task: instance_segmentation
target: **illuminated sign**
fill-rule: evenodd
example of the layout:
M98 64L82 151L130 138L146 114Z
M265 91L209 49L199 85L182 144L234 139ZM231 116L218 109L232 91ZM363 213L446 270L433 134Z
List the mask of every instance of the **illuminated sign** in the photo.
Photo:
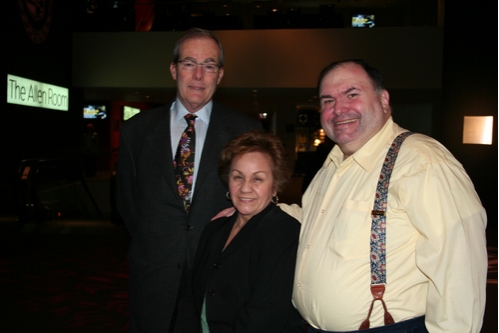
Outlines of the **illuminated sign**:
M124 106L123 111L123 119L124 121L129 119L135 115L139 113L140 113L140 109L127 106Z
M360 15L356 15L352 16L352 27L363 28L373 28L375 25L375 17L374 15L370 15L358 14Z
M68 111L69 90L66 88L35 81L28 79L12 75L7 75L7 103L35 107L64 111Z

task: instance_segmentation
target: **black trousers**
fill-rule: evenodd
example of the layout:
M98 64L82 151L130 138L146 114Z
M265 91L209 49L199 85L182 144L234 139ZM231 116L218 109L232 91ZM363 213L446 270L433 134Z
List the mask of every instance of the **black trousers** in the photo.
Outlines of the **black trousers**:
M186 264L182 265L184 267L174 312L168 333L193 333L200 332L200 316L196 308L193 295L192 296L191 279L191 273Z
M370 333L428 333L428 332L425 326L425 316L419 317L404 321L389 325L363 330L347 331L349 332L326 331L315 328L306 323L306 333Z

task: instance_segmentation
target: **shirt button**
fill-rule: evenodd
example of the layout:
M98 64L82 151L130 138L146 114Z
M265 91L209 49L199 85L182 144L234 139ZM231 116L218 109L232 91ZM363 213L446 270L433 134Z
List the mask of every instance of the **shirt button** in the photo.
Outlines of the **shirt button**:
M308 245L307 244L306 249L309 249L310 247L310 245Z
M186 225L185 228L185 230L190 231L193 227L190 225Z
M221 264L218 262L217 262L213 265L215 269L217 269L221 268Z
M322 208L321 213L324 213L326 211L323 209Z
M208 295L213 296L215 296L216 293L214 289L209 289L208 291Z

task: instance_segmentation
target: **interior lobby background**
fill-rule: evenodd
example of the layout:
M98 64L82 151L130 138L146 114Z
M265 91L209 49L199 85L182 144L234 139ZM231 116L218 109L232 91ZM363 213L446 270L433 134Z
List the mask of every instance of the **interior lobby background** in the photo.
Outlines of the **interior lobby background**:
M431 135L441 141L461 161L468 172L487 211L489 220L488 231L489 245L497 245L497 38L497 2L489 2L479 5L464 5L448 0L445 4L445 24L443 28L441 73L437 75L442 80L440 89L435 92L437 97L431 117ZM19 1L10 0L3 3L2 20L4 27L2 36L3 56L4 91L8 90L5 77L10 74L69 88L70 94L70 107L68 112L54 111L7 104L6 99L2 102L3 128L1 132L2 156L0 166L0 214L16 214L17 208L16 188L18 177L19 164L22 159L46 157L75 157L83 131L81 108L85 101L83 88L74 85L73 74L73 45L80 34L74 33L73 11L74 1L53 0L49 29L43 41L37 43L32 41L27 33L19 8ZM494 140L491 146L465 145L461 143L463 118L469 116L494 115ZM378 59L384 59L395 68L401 59L392 56L397 51L397 45L393 45L393 49L386 49L374 56ZM106 59L106 55L95 49L95 53L102 57L102 63L110 63L116 59ZM317 49L312 51L320 55L322 45L316 45ZM357 33L373 34L368 29ZM417 94L408 98L418 100ZM329 33L328 29L316 33ZM289 69L289 76L293 77L293 72ZM146 34L139 32L126 34ZM231 54L231 59L239 56ZM248 50L256 53L260 50ZM319 73L311 73L314 77Z

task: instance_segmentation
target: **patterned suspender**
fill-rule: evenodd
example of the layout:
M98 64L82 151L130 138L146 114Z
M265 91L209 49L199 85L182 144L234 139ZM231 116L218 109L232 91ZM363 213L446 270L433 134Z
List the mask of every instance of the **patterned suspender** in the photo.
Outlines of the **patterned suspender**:
M371 287L371 291L373 298L369 309L367 318L360 325L359 330L369 329L370 325L369 319L372 311L375 300L381 300L384 310L384 325L393 324L394 320L388 311L383 298L386 282L386 214L388 190L390 179L398 153L403 142L406 138L415 133L409 132L404 132L397 136L392 143L388 151L383 164L377 186L372 214L372 222L370 244Z

